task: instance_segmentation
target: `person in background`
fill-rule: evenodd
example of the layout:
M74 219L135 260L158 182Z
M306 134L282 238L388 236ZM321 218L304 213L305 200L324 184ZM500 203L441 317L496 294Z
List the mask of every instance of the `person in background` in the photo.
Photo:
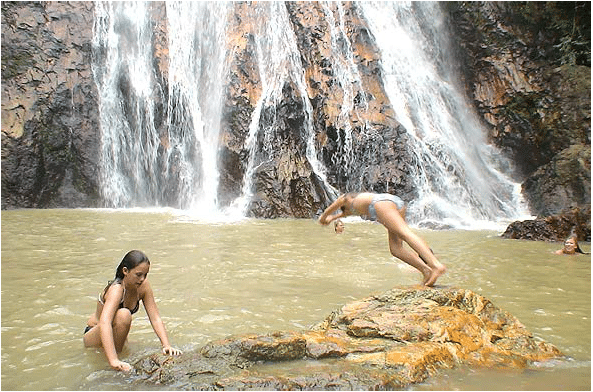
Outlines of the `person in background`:
M568 238L567 238L562 249L556 251L553 253L560 255L574 255L578 253L583 254L585 253L580 249L580 248L577 241L577 237L576 236L572 236Z
M426 243L408 227L405 221L405 204L399 197L389 194L361 193L348 193L340 196L325 210L318 220L320 224L327 225L331 222L350 215L358 215L382 223L388 231L389 248L392 255L402 260L420 271L423 276L423 285L430 287L434 285L439 277L446 272L446 267L440 263ZM404 247L403 242L407 243L413 251Z
M131 365L118 359L118 354L123 348L130 330L133 314L137 312L142 301L151 324L161 343L163 354L178 355L182 352L172 347L169 342L164 324L160 317L151 287L147 279L150 266L150 261L142 251L132 250L126 254L117 268L114 280L109 282L98 299L95 313L90 316L85 329L83 340L86 347L102 347L104 351L110 366L116 370L127 371L131 370Z
M339 219L334 222L334 229L336 234L341 234L344 230L345 227L343 222Z

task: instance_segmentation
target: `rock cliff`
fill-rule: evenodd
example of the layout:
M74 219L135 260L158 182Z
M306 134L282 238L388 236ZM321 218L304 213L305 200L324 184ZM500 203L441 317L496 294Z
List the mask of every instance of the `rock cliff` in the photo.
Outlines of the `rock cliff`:
M590 207L591 192L590 179L591 164L590 151L591 146L590 3L582 2L549 3L487 2L451 2L446 5L454 21L452 25L458 46L457 52L462 64L467 88L490 131L490 139L512 157L518 169L518 178L524 178L523 192L533 213L540 216L559 214L573 207Z
M158 353L135 362L135 382L140 385L159 384L171 388L187 390L250 390L254 389L287 390L387 390L400 389L422 381L440 369L464 365L476 367L525 368L536 362L563 358L562 353L551 344L536 340L515 317L497 307L487 299L468 290L449 288L427 289L395 288L386 292L348 304L328 316L324 321L307 331L289 331L260 335L235 336L209 343L201 348L177 357L166 357Z
M459 73L489 131L490 139L513 158L518 169L516 176L524 182L523 190L533 213L542 216L561 213L572 207L590 208L590 2L545 3L443 2L456 48ZM268 162L257 167L254 177L255 194L248 211L255 217L312 217L331 200L307 159L303 129L311 125L329 181L341 191L358 188L381 192L395 189L406 200L414 199L417 191L409 180L411 160L404 131L394 118L393 109L384 92L378 49L354 2L343 3L345 29L362 83L353 90L355 106L346 116L340 110L345 91L339 83L329 49L330 27L320 3L283 2L291 24L301 62L305 70L306 101L295 80L285 83L280 101L263 108L259 126L277 127L274 149ZM100 132L97 86L93 78L93 49L94 2L2 2L2 208L93 207L102 205L98 176ZM220 173L219 198L223 205L240 194L247 152L244 146L255 105L262 92L253 49L258 20L249 3L237 3L228 25L228 46L233 53L222 119L219 160ZM163 97L167 97L167 30L163 3L153 2L155 74L158 78ZM352 128L352 150L357 151L357 162L345 162L344 127ZM159 119L165 117L166 104L159 102ZM311 114L302 108L309 101Z
M3 2L1 7L2 15L2 118L2 208L29 207L85 207L98 205L98 146L100 142L98 108L98 94L93 80L91 52L93 16L93 2Z
M346 3L344 12L345 28L350 39L354 56L353 60L361 77L360 86L352 92L358 105L343 118L341 112L342 100L346 92L339 79L335 61L331 59L330 28L321 3L287 2L286 7L297 41L297 48L305 75L307 97L303 97L294 80L283 87L282 101L264 108L259 127L276 127L275 139L260 143L271 143L274 147L272 159L257 168L254 182L256 195L249 209L251 214L258 217L311 217L324 208L330 199L306 158L307 140L303 139L308 120L312 122L316 141L328 173L328 181L339 189L373 189L377 191L396 189L405 200L413 199L415 191L408 175L411 158L406 146L406 139L395 117L382 84L379 53L363 20L356 11L356 3ZM242 163L247 152L243 146L248 132L249 119L262 92L259 71L253 57L254 47L253 37L257 32L257 15L249 4L236 4L236 16L231 22L230 46L235 56L232 66L223 121L223 141L220 166L223 192L218 192L230 201L240 195L240 186L245 170ZM352 150L359 152L357 162L349 165L345 162L344 127L352 129ZM305 98L311 105L312 119L304 108Z

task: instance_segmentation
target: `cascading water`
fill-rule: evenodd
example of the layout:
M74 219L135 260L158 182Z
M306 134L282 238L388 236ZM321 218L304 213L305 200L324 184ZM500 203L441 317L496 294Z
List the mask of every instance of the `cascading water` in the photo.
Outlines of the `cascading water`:
M168 206L188 210L198 209L206 214L244 216L252 194L253 174L257 168L274 157L273 139L278 127L274 121L261 121L282 101L283 87L288 83L295 86L304 111L303 138L307 144L306 159L331 195L338 193L328 182L316 150L313 114L296 39L286 7L282 2L253 3L248 7L257 20L255 46L262 92L253 112L244 148L248 152L241 196L223 212L218 204L218 149L223 102L231 54L226 52L227 13L234 9L231 2L166 2L168 63L160 76L155 71L153 2L96 2L94 75L99 89L102 136L101 191L107 207L141 207ZM502 173L510 171L508 163L485 140L485 132L458 90L447 68L449 61L438 5L431 3L357 2L381 51L385 86L398 120L411 135L414 173L419 198L411 203L408 211L411 222L432 221L449 223L455 226L470 226L473 222L517 218L523 214L518 187ZM356 95L363 100L362 85L344 22L342 3L320 2L330 30L332 68L343 93L337 127L344 131L336 164L346 171L357 162L348 116L365 107L365 101L353 105Z
M100 97L100 113L102 134L101 157L101 173L102 195L108 206L121 207L150 205L154 203L153 197L159 186L156 176L159 171L154 158L160 143L154 120L154 100L151 98L155 75L152 71L150 52L145 50L146 46L150 45L152 32L148 23L146 4L141 2L125 3L109 3L97 2L96 7L94 52L96 57L93 69L94 75L98 85Z
M94 70L101 97L100 102L102 137L102 196L109 207L154 206L171 206L190 210L199 205L201 211L212 211L217 209L216 193L218 185L217 152L223 92L227 69L225 45L226 3L180 2L166 2L169 61L167 73L168 92L163 92L163 85L153 71L155 27L152 22L150 2L97 2L96 7L95 38L95 50L98 54ZM166 107L156 107L155 102L166 102Z
M218 144L223 96L228 68L225 39L227 2L216 2L208 5L203 2L167 2L168 37L169 53L169 93L168 110L169 116L168 127L170 136L178 150L184 149L190 142L191 138L195 138L197 157L192 155L191 149L180 161L184 164L185 172L183 178L192 178L196 170L200 175L196 181L187 181L179 194L188 199L180 205L193 210L199 206L199 211L215 211L218 207L217 199L218 179Z
M283 88L286 83L295 83L302 99L305 112L305 137L307 141L307 158L315 173L321 178L329 192L337 196L337 191L327 181L322 164L318 161L314 141L313 110L307 94L307 90L299 52L286 8L282 2L264 2L252 5L252 14L257 15L258 37L256 44L256 56L261 80L262 94L256 105L249 128L249 134L244 145L249 152L249 156L242 191L243 195L237 199L230 209L239 211L244 214L252 194L253 181L253 174L257 166L272 159L274 147L271 142L278 131L278 124L274 121L263 126L259 123L264 109L276 107L283 97ZM263 139L262 143L256 142Z
M343 6L338 2L323 2L322 5L327 22L329 26L331 41L331 59L334 74L339 84L343 91L343 95L341 103L341 108L336 126L344 130L344 136L341 142L341 153L335 155L334 162L337 166L342 168L345 172L349 172L355 163L353 157L354 153L353 149L352 128L349 118L351 113L358 113L354 105L356 93L363 90L361 78L354 60L354 55L345 26ZM364 93L361 96L364 101ZM366 103L360 106L367 106ZM335 6L335 13L333 9Z
M442 222L457 226L472 226L477 222L488 222L518 218L527 214L521 200L519 185L515 183L503 173L510 171L510 165L493 146L486 143L484 130L463 96L459 93L449 68L451 57L448 51L447 35L438 3L426 2L360 2L360 6L381 52L386 90L398 120L412 137L414 157L415 179L420 197L409 204L408 213L413 222Z

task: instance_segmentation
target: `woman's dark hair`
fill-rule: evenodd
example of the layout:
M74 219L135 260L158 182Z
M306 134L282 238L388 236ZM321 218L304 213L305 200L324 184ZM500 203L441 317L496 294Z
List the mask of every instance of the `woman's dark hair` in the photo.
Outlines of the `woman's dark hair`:
M132 250L126 254L120 263L117 268L116 273L114 280L108 281L107 285L104 289L100 296L100 300L104 303L104 297L111 285L116 284L120 284L124 277L123 268L125 267L129 270L131 270L139 265L144 262L148 263L150 266L150 262L147 256L142 252L138 250Z
M128 270L132 270L140 264L144 262L150 264L148 257L142 252L138 250L132 250L126 254L122 260L117 268L115 278L121 280L124 278L123 267L127 268Z
M576 237L574 237L575 239L576 248L575 251L576 253L585 254L585 252L583 252L578 243Z

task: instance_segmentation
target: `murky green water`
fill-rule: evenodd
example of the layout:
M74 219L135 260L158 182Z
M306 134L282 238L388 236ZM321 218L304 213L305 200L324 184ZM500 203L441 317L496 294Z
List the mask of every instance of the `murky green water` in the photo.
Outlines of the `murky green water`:
M129 249L142 249L152 261L149 278L173 345L185 350L201 346L209 341L232 334L302 329L320 321L333 310L350 301L400 285L417 284L421 278L419 273L389 255L384 227L366 222L347 222L344 235L335 235L332 228L322 227L312 220L247 220L235 223L207 224L196 222L169 211L37 210L2 211L2 309L2 390L65 390L130 389L129 376L111 371L101 351L83 348L82 335L87 318L94 309L98 293L113 276L118 263ZM454 231L419 231L450 271L439 280L440 284L470 289L489 298L498 306L517 316L535 336L554 344L572 358L536 370L508 371L464 368L444 371L413 390L590 390L591 290L591 255L571 257L551 254L561 245L536 242L503 240L493 231ZM128 362L159 350L159 344L142 308L135 316L127 346L121 357ZM591 244L580 244L587 253Z

